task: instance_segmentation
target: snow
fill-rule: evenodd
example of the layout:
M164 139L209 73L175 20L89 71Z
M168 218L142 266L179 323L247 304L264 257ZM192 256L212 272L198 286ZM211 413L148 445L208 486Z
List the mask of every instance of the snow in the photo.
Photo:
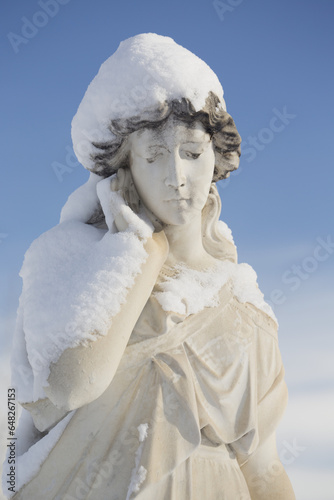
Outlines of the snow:
M133 492L138 492L142 483L143 483L146 478L147 474L147 470L142 466L140 466L137 472L136 477L136 484L134 485Z
M228 241L234 244L234 240L232 235L232 231L231 230L225 222L221 220L220 219L217 223L217 226L219 231L224 238Z
M175 275L165 277L163 282L159 284L159 291L155 291L154 295L157 299L165 311L171 311L187 316L198 313L206 307L216 307L219 303L219 299L218 295L221 288L230 280L232 286L232 290L237 299L243 303L248 302L264 312L277 322L276 318L271 308L264 300L263 295L258 287L256 274L252 267L247 264L237 264L227 261L218 262L213 268L202 271L191 269L181 264L175 267Z
M139 437L139 441L142 442L145 440L148 434L148 425L147 423L145 424L140 424L138 427Z
M64 350L82 343L86 340L94 340L100 335L106 335L110 326L112 317L116 315L125 301L127 293L147 256L142 243L135 234L123 232L112 234L76 221L68 221L50 230L35 241L26 254L21 274L24 281L22 300L24 315L24 328L28 358L34 374L35 385L33 399L44 397L43 386L47 385L48 369L51 362L56 362Z
M140 444L136 452L135 457L135 466L132 471L131 476L130 484L127 493L126 500L130 500L132 493L138 493L140 489L141 484L143 483L146 478L147 474L147 470L140 464L141 457L143 452L143 448L144 442L148 434L148 423L138 425L139 440Z
M233 291L239 301L243 303L247 302L252 304L256 307L264 312L277 322L277 320L272 309L264 300L263 295L258 287L256 271L249 265L245 263L241 264L232 264L233 287Z
M13 338L13 345L11 357L11 369L12 373L11 380L13 387L17 388L17 397L18 401L32 401L33 379L33 372L27 356L25 336L23 328L23 309L22 304L23 298L21 294L19 302L19 307L17 312L16 323Z
M188 98L198 112L202 108L210 91L216 94L220 101L221 105L225 110L222 87L216 75L207 64L191 52L176 43L171 38L151 33L134 36L122 42L115 53L102 64L98 73L89 86L72 122L72 137L74 150L80 162L88 169L93 168L93 161L91 155L96 151L91 142L107 142L115 140L115 136L108 128L111 120L130 118L140 116L144 118L145 114L160 108L162 103L175 99Z
M98 199L96 191L96 186L99 181L101 181L101 177L91 172L87 182L74 191L69 197L61 212L60 222L63 222L74 219L82 222L86 222L98 207Z

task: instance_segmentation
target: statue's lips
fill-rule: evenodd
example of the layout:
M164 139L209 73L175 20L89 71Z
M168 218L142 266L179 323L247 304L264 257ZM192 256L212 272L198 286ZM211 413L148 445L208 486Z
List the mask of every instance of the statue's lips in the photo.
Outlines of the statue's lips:
M164 200L167 202L174 202L189 201L189 198L185 198L179 197L181 198L172 198Z

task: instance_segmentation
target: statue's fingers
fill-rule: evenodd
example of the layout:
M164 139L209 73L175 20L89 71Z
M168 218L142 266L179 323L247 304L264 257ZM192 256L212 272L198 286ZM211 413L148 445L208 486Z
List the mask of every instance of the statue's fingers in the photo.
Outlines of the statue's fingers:
M136 188L132 179L131 177L131 181L129 184L128 197L129 195L129 204L134 211L135 213L139 213L140 207L140 199Z
M116 175L113 175L110 181L110 187L111 191L115 191L114 192L119 190L119 183L118 179Z
M126 176L125 172L123 168L119 168L116 175L118 180L118 189L120 190L124 188L125 180L126 180Z

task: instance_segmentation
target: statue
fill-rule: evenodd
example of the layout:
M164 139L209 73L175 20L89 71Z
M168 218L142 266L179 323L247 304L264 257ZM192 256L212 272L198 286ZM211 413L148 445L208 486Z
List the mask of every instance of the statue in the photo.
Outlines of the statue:
M254 271L247 264L237 264L236 249L228 227L219 218L221 206L215 183L238 167L241 139L225 106L222 88L215 74L203 61L167 37L144 33L125 41L103 65L87 91L72 122L73 147L81 163L91 172L89 181L71 195L62 212L61 223L36 240L26 254L22 270L23 286L14 345L13 378L23 410L17 437L19 453L16 500L41 499L148 500L255 500L291 500L296 498L276 451L275 430L286 406L287 392L277 338L277 323L258 288Z

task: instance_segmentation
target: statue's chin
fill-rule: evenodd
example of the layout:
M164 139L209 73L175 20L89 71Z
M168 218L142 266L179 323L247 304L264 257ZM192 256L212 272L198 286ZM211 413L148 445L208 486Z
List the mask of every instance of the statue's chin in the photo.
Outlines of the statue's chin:
M175 199L163 200L158 203L146 203L145 206L146 212L153 218L159 221L164 226L166 225L171 226L175 225L176 226L182 225L190 223L194 219L199 218L201 221L201 213L204 205L203 200L197 200L193 198L185 199Z
M180 210L180 211L170 215L167 218L166 214L162 221L164 225L174 226L178 226L187 224L191 222L194 218L194 213L189 212Z

